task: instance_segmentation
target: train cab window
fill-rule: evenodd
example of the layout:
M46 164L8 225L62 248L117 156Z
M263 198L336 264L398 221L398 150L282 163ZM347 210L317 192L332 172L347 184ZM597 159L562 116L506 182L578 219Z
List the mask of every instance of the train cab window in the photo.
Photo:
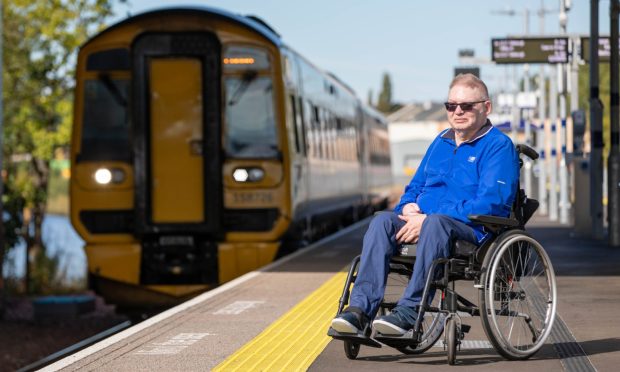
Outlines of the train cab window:
M236 158L274 158L279 156L274 110L272 78L268 77L244 76L238 77L229 77L225 78L226 104L225 150L228 156Z
M129 127L127 111L127 100L130 81L125 79L119 80L113 80L106 74L101 74L98 80L84 80L84 103L81 148L78 160L110 160L127 161L131 160L129 140Z

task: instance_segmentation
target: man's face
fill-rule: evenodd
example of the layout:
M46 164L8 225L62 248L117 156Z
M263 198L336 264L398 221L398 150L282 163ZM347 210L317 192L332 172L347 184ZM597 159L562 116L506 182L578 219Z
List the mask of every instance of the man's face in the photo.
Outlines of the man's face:
M454 130L460 132L474 132L484 125L488 116L491 111L491 102L487 99L486 101L473 104L470 110L464 110L459 104L453 112L448 110L447 114L449 123ZM472 88L464 85L455 85L449 92L448 99L448 103L469 103L482 101L486 98L481 90L476 88Z

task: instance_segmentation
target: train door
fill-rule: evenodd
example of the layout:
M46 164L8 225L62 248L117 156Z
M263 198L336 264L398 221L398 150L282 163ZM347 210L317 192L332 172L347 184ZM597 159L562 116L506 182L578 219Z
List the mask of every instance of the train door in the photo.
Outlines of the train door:
M359 161L361 170L360 173L360 180L362 192L363 203L367 205L369 202L369 197L370 189L369 180L371 176L371 170L369 164L369 154L368 149L369 145L368 130L370 117L360 107L357 112L359 127L357 128Z
M174 235L169 240L184 241L193 246L195 234L214 236L220 231L222 202L221 158L220 81L220 62L221 47L215 35L205 32L189 33L154 33L144 34L136 38L132 47L133 103L133 116L135 156L134 160L136 185L135 200L136 212L135 229L138 237Z
M285 74L285 79L287 90L288 101L287 103L290 110L291 127L293 154L291 162L291 182L293 201L295 205L304 205L308 198L308 183L309 171L307 158L308 154L308 142L306 130L306 115L307 105L304 105L304 98L302 94L300 73L296 57L293 53L290 53L283 50Z

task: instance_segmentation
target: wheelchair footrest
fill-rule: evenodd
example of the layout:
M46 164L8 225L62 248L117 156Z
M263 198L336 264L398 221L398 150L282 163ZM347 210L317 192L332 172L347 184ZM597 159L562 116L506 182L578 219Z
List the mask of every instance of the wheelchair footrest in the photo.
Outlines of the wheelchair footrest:
M414 330L410 330L403 335L398 336L394 335L385 335L378 332L375 333L375 340L380 342L391 347L400 348L409 346L415 348L419 343L417 335L414 332Z
M343 341L347 341L351 343L364 345L369 347L382 348L381 344L361 332L356 333L358 334L348 333L341 333L337 331L330 327L328 331L327 335L335 339Z

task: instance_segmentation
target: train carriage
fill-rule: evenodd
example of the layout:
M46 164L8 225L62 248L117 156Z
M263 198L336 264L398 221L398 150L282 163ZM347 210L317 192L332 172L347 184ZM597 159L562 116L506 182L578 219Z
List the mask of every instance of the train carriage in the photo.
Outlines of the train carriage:
M136 15L106 29L87 42L78 53L72 145L71 222L84 240L91 286L110 301L125 306L168 306L269 263L284 252L317 237L326 226L346 223L385 206L391 184L387 128L382 116L360 102L352 90L334 76L320 70L283 43L279 35L261 20L204 7L163 9Z

